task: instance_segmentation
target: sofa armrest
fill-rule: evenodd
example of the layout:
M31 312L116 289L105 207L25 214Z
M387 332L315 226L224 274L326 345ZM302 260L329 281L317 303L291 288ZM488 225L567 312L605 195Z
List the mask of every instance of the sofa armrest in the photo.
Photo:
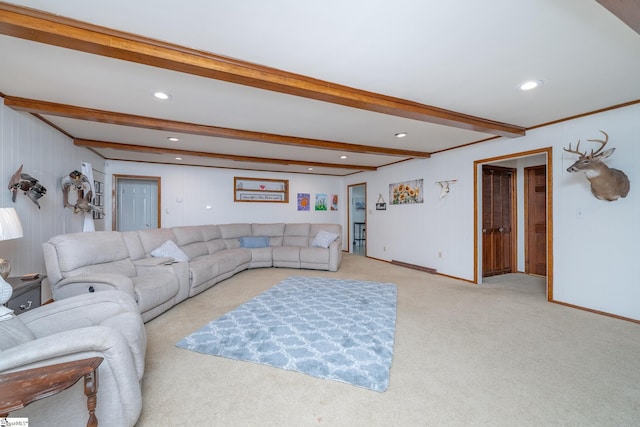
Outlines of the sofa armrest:
M339 238L335 240L330 244L329 249L329 264L328 269L333 272L337 271L341 264L342 256L342 240L340 236Z
M179 290L176 296L176 304L188 298L190 286L190 277L189 262L178 262L173 260L173 258L158 257L156 258L145 258L145 260L151 260L155 262L138 263L143 259L134 261L134 263L138 277L139 276L155 274L160 272L169 273L177 278L179 285ZM160 260L159 262L153 260Z
M104 360L98 369L102 386L102 393L117 393L118 400L123 407L123 413L129 419L134 421L138 418L141 408L142 399L140 385L132 355L129 351L126 341L118 332L111 328L96 326L63 332L27 342L2 352L0 359L0 372L11 372L91 357L103 357ZM112 389L103 388L108 384L114 384Z
M78 295L99 291L114 290L119 290L125 292L135 299L134 287L131 278L123 274L113 273L92 273L66 278L56 283L52 288L52 295L55 300L63 299Z
M116 315L125 312L140 313L137 305L131 296L124 292L115 290L96 293L87 293L40 306L37 310L31 310L19 315L20 320L31 329L37 337L51 334L66 330L98 325L103 321Z
M164 265L169 265L175 262L172 257L146 257L132 261L137 270L138 267L150 267Z

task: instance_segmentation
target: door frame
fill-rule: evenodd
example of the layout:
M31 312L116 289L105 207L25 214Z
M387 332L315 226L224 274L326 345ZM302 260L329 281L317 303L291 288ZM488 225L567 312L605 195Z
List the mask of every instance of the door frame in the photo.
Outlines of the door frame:
M347 242L348 248L347 252L353 253L352 238L352 233L351 229L352 221L352 214L351 210L352 200L352 187L364 186L364 191L365 209L364 214L365 230L367 226L367 184L368 183L364 182L347 185L347 196L348 200L347 207ZM367 257L367 241L365 238L364 247L364 256Z
M553 170L552 155L553 151L552 147L547 147L495 157L475 160L473 164L474 188L474 276L473 283L480 284L482 279L480 273L482 266L482 245L478 242L482 242L481 232L482 228L481 217L482 213L480 204L482 188L481 182L482 172L482 165L498 161L511 160L541 154L546 154L547 178L547 190L546 195L547 209L546 208L547 219L547 301L553 301L553 205L552 201L553 197Z
M127 180L134 180L155 181L157 186L157 207L156 205L157 213L157 221L156 228L161 228L161 177L157 176L129 175L114 174L112 178L112 230L117 231L118 203L118 198L120 181Z
M529 171L537 169L544 169L545 173L545 182L548 168L546 164L544 165L524 167L524 204L525 208L524 213L524 237L525 259L525 268L524 270L526 274L533 274L530 261L530 245L529 247L530 226L529 222L530 218L530 211L529 206L531 205L529 189L529 182L530 178L528 172Z

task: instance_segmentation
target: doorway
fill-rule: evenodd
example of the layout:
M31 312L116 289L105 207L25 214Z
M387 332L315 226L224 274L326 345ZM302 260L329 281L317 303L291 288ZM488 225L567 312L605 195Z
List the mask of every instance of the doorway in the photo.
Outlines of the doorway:
M147 229L152 228L160 228L161 224L160 217L160 177L137 176L125 175L114 175L113 180L114 195L113 206L113 230L120 231L130 231Z
M484 277L499 275L501 270L507 272L507 264L510 259L512 273L540 276L546 280L547 301L553 301L553 260L552 205L552 148L548 147L504 156L474 161L474 209L475 213L474 232L475 257L474 262L474 283L481 284ZM485 215L485 187L492 185L484 174L487 165L500 167L514 170L512 196L503 193L501 197L512 199L511 241L513 254L500 264L485 258L484 250L487 225ZM506 231L507 227L501 227Z
M366 230L367 226L366 221L366 183L361 183L348 186L349 203L348 216L348 232L349 252L356 255L366 256Z

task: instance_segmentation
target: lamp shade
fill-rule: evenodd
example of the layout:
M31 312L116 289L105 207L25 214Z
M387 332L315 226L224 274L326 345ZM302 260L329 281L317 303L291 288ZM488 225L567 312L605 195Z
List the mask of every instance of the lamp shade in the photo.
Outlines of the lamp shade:
M0 208L0 240L6 240L15 239L23 237L23 232L22 228L21 223L14 208Z

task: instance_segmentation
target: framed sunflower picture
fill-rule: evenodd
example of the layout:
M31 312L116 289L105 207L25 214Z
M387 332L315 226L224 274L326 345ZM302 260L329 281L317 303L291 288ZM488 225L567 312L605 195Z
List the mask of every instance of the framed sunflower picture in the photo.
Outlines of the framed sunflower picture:
M418 179L416 180L408 181L392 184L389 185L389 199L391 205L423 203L423 179Z

